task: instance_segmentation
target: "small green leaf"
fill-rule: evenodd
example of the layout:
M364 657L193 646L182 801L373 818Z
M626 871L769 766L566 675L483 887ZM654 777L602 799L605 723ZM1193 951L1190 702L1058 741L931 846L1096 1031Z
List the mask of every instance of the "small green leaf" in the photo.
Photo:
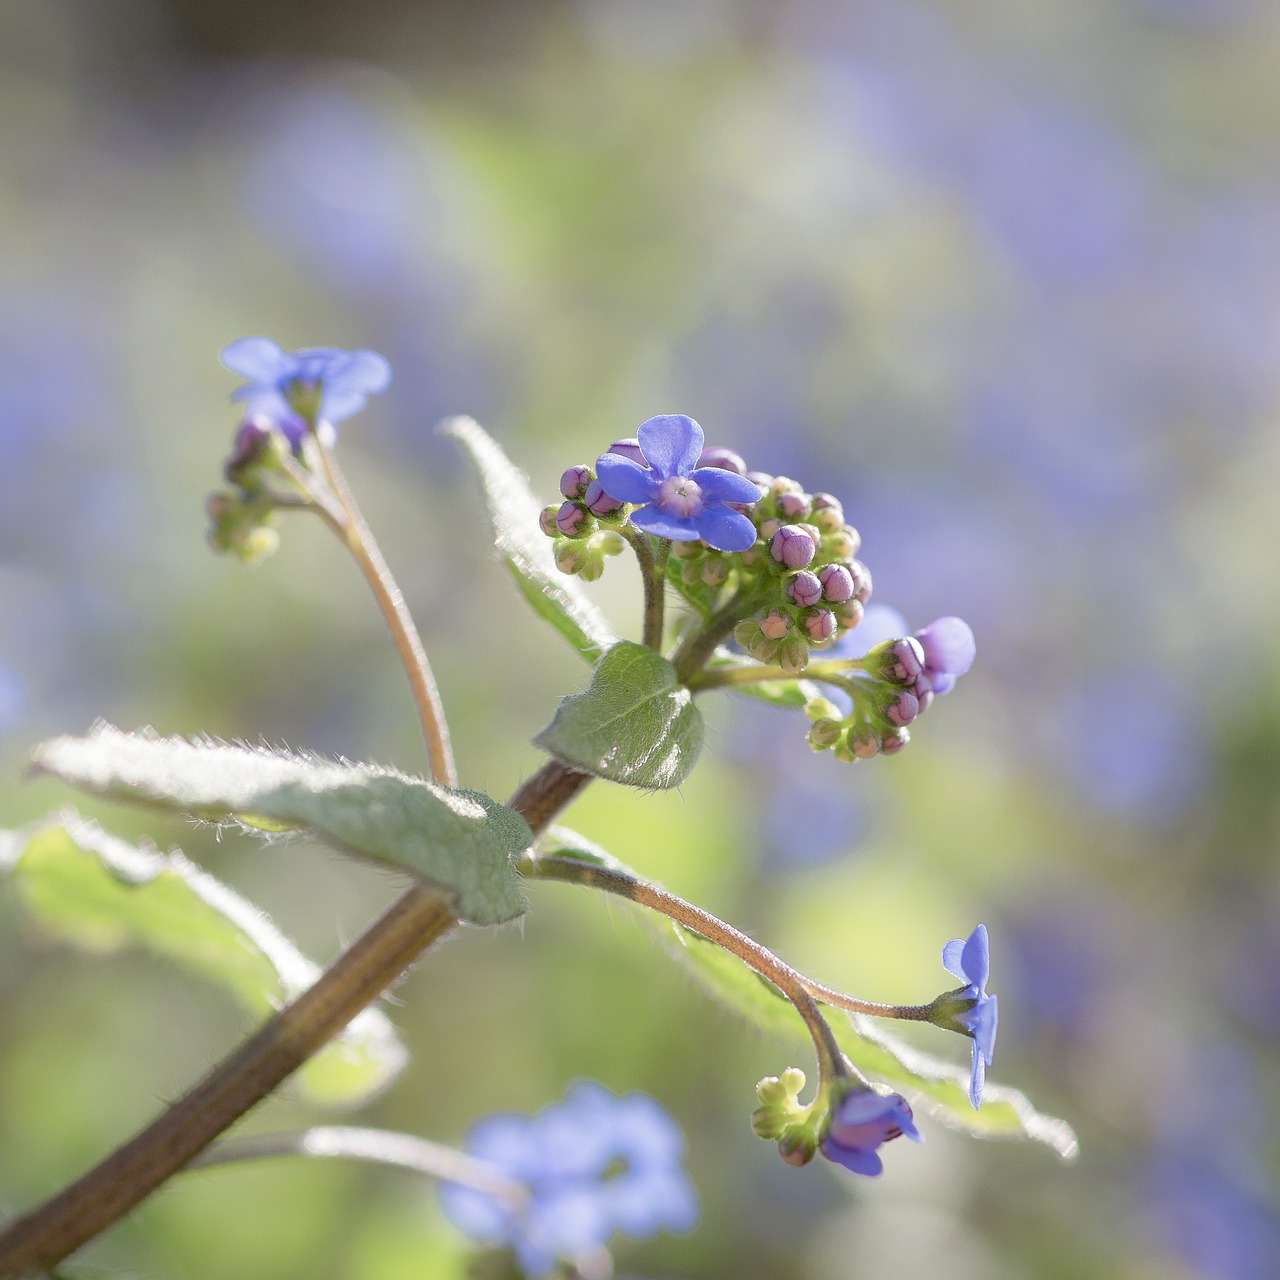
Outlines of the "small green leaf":
M106 952L141 947L225 988L249 1013L263 1018L310 986L321 973L260 910L175 851L165 854L133 846L103 832L97 825L68 812L17 832L0 832L0 872L12 882L28 914L50 935L91 952ZM396 1076L408 1057L392 1025L383 1013L369 1007L302 1068L297 1079L312 1100L330 1105L355 1105L373 1096Z
M539 506L524 476L510 461L494 440L471 418L459 417L447 420L440 430L462 443L480 473L486 504L493 524L497 551L534 611L559 631L589 662L597 660L619 639L575 579L555 567L551 542L538 527Z
M871 1080L891 1085L940 1123L979 1137L1029 1139L1045 1144L1066 1160L1075 1157L1079 1145L1067 1122L1039 1113L1020 1090L987 1083L982 1108L975 1112L968 1100L969 1069L914 1049L886 1031L878 1021L832 1009L828 1011L833 1033L851 1062ZM790 1003L776 987L730 953L696 933L652 911L642 913L668 950L699 979L708 992L761 1028L797 1039L806 1039L805 1027ZM551 828L539 843L538 856L559 854L636 875L603 850L566 828Z
M451 789L369 764L340 763L247 746L127 733L101 723L86 737L61 737L42 744L34 753L34 770L59 777L87 792L218 821L233 817L262 831L307 830L345 853L402 868L451 893L458 918L477 924L494 924L520 916L525 909L512 859L533 840L527 824L518 814L481 793Z
M645 789L665 789L677 786L687 777L699 755L703 740L703 721L688 689L681 683L673 666L658 654L638 644L623 641L614 646L598 663L589 690L562 700L550 725L535 738L536 744L572 767L610 780Z
M745 695L775 706L787 708L799 708L812 699L821 696L822 691L815 682L804 679L785 679L724 687L724 691ZM733 654L721 647L707 665L709 670L720 670L744 668L758 668L760 664L751 659Z

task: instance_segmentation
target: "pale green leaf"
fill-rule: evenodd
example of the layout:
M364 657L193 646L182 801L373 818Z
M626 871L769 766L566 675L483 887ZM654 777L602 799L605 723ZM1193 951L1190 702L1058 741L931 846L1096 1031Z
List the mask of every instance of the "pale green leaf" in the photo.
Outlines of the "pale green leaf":
M529 828L518 814L481 793L452 789L377 766L328 761L255 747L127 733L101 723L86 737L58 737L35 749L34 770L52 774L88 792L219 821L233 818L263 830L306 830L344 852L407 870L450 893L456 915L469 922L489 925L515 918L526 909L512 859L532 842Z
M623 641L614 646L598 663L589 690L562 700L550 725L537 736L535 743L570 766L610 780L645 789L665 789L677 786L687 777L699 755L703 740L703 721L688 689L681 683L672 664L658 654L638 644Z
M10 881L30 917L48 934L90 952L109 952L137 946L223 987L248 1013L264 1018L311 985L321 973L260 910L175 851L165 854L136 847L103 832L96 824L68 812L18 832L0 832L0 873ZM296 1079L312 1100L331 1105L356 1105L374 1095L398 1074L408 1055L383 1012L369 1007L302 1068Z
M459 417L447 420L440 430L462 443L480 473L486 504L494 529L496 549L524 596L538 615L550 623L591 663L597 660L619 639L574 577L562 573L554 564L551 540L541 532L538 521L540 508L523 474L513 465L495 441L471 418Z
M980 1137L1030 1139L1047 1145L1064 1158L1074 1158L1079 1147L1074 1133L1065 1121L1039 1113L1021 1091L991 1083L985 1086L983 1107L975 1112L968 1099L969 1069L910 1047L884 1029L880 1021L831 1009L827 1015L839 1044L856 1068L872 1081L887 1084L902 1092L913 1106L945 1125ZM777 988L719 945L661 915L648 911L643 914L672 954L716 997L760 1027L802 1041L808 1034L793 1007ZM547 832L538 845L538 856L559 854L636 876L602 849L568 829L556 827ZM954 1037L967 1054L970 1042Z

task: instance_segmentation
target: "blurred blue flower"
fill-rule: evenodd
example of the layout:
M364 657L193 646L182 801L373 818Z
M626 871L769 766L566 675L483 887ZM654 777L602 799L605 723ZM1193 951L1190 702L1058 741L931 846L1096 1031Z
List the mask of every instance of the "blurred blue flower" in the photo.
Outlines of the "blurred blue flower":
M984 988L989 975L989 946L986 926L980 923L966 940L954 939L947 943L942 952L942 962L947 971L967 985L965 995L975 1000L973 1007L958 1017L958 1021L972 1033L972 1070L969 1096L974 1109L980 1108L986 1068L992 1061L998 1021L997 997L988 995Z
M925 663L922 679L935 694L944 694L952 689L958 677L968 672L976 655L976 643L971 628L960 617L946 616L935 620L914 634L924 651Z
M883 1171L883 1163L876 1150L886 1142L903 1135L918 1143L924 1139L913 1123L913 1111L900 1094L882 1095L860 1087L846 1095L834 1111L829 1130L819 1149L826 1158L858 1174L875 1178Z
M245 402L247 412L265 415L277 423L296 448L310 422L340 423L363 408L369 395L383 391L390 382L391 370L386 358L370 350L349 351L324 347L285 352L274 342L264 337L246 337L230 344L219 354L224 367L248 380L248 384L233 393L232 400Z
M636 1093L619 1098L597 1084L585 1082L572 1086L563 1103L547 1107L535 1116L495 1115L476 1124L467 1136L466 1151L523 1184L531 1194L529 1204L520 1210L485 1192L454 1184L441 1184L440 1199L447 1217L458 1229L478 1240L514 1248L524 1271L533 1276L549 1275L561 1261L587 1256L603 1248L615 1230L640 1239L662 1230L689 1231L699 1216L696 1194L681 1164L685 1141L673 1120L651 1097Z
M597 460L597 477L606 494L618 501L638 505L630 515L631 523L645 532L675 541L703 540L720 551L744 551L756 541L756 530L750 519L727 504L749 504L758 501L760 491L754 483L725 469L697 466L705 444L704 434L699 424L685 415L663 415L647 419L637 430L637 438L648 467L615 453L606 453Z

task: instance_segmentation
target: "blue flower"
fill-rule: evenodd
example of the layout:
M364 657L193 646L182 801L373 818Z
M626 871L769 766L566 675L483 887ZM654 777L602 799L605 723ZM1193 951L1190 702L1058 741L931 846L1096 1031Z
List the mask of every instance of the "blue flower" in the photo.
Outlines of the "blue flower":
M249 337L232 342L219 353L224 367L248 380L231 398L246 403L247 413L264 415L276 423L296 448L309 426L321 422L335 424L350 417L364 407L368 396L383 391L390 382L391 370L386 358L370 350L347 351L335 348L307 348L287 353L266 337Z
M701 426L686 415L663 415L648 419L637 429L637 441L647 467L632 458L611 452L599 457L595 471L601 486L612 499L636 505L629 519L640 530L674 541L695 541L701 539L720 551L744 551L756 542L757 532L751 520L728 504L747 505L759 501L760 491L752 481L720 467L698 467L705 441Z
M975 1001L971 1008L957 1016L957 1020L972 1036L972 1071L969 1094L974 1109L980 1108L986 1068L992 1061L998 1021L997 997L986 994L985 987L989 974L989 946L986 925L979 924L967 940L955 939L947 943L942 952L942 962L946 970L966 984L961 997Z
M922 680L934 694L944 694L952 689L958 677L968 672L976 655L976 642L971 628L959 617L947 616L935 620L914 635L925 653L925 667Z
M819 1148L826 1158L858 1174L875 1178L884 1170L877 1149L888 1141L903 1135L916 1142L923 1142L923 1137L915 1127L910 1106L902 1096L896 1093L884 1095L860 1087L847 1094L835 1109L827 1135Z
M593 1083L579 1083L570 1090L565 1101L533 1116L497 1115L477 1123L467 1137L466 1150L527 1187L530 1200L519 1209L485 1192L454 1184L441 1184L440 1197L446 1216L463 1232L479 1240L514 1248L524 1270L531 1276L547 1276L561 1261L584 1257L602 1250L615 1230L640 1239L664 1229L684 1232L694 1227L698 1212L696 1195L681 1163L685 1143L678 1127L653 1099L638 1093L620 1097Z

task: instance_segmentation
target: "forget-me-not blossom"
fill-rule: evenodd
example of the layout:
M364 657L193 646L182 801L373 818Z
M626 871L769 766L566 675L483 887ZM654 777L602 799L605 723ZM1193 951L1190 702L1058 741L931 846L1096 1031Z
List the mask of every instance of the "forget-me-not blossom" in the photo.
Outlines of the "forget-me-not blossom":
M306 348L288 353L266 337L247 337L228 344L219 355L224 367L248 380L246 385L235 391L231 399L245 403L247 413L262 415L272 420L296 448L309 426L323 421L333 425L350 417L364 407L369 395L384 391L392 376L388 360L371 350L350 351L328 347Z
M992 1061L998 1021L997 997L987 994L985 987L989 974L989 944L986 926L979 923L967 940L955 939L947 943L942 952L943 966L954 976L967 985L960 997L975 1001L971 1008L957 1015L956 1019L972 1036L972 1069L969 1096L974 1109L980 1108L986 1068Z
M649 419L637 428L637 442L647 466L632 458L612 451L599 457L595 469L602 490L617 501L636 505L630 516L631 524L645 532L674 541L688 542L701 539L720 551L739 552L751 547L758 537L754 523L730 504L749 505L759 500L760 491L754 482L723 467L698 465L706 442L700 424L685 415L661 415Z
M848 1093L834 1110L829 1130L819 1149L826 1158L858 1174L875 1178L884 1170L878 1149L883 1143L903 1135L918 1143L924 1139L915 1126L911 1109L903 1097L896 1093L885 1095L859 1088Z

